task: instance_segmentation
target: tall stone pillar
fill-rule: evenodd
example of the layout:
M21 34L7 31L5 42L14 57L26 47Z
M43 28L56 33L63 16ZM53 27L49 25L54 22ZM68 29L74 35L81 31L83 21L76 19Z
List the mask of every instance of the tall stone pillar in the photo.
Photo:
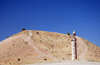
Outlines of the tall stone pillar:
M73 33L73 38L71 39L72 49L72 61L73 61L77 59L77 51L76 44L76 40L75 36L76 34L74 30Z

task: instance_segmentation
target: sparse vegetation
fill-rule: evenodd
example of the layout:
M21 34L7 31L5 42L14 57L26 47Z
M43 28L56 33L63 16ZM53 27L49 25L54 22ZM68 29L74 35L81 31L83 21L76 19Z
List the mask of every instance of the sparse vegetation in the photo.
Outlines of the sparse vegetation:
M22 31L26 30L27 29L23 28Z
M41 39L40 42L41 43L42 43Z
M6 37L9 38L9 36Z
M44 60L47 61L46 57Z
M69 36L70 34L68 31L67 35Z
M28 42L25 42L26 45L28 45Z
M61 58L64 60L65 60L65 58Z
M20 61L19 57L18 60L19 61Z
M39 32L36 33L39 34Z

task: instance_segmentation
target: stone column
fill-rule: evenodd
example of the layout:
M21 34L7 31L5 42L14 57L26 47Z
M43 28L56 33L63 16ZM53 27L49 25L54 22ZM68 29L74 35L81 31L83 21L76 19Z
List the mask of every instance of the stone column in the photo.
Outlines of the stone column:
M72 47L72 61L77 59L77 51L76 44L76 40L75 36L76 34L74 30L73 32L73 38L71 39Z

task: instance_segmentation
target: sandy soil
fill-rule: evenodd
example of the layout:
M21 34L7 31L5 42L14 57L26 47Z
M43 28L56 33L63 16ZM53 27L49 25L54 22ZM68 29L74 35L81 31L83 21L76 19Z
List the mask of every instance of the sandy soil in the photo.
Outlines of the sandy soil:
M63 62L61 63L41 63L29 64L24 64L27 65L100 65L100 62Z
M16 34L0 42L0 65L6 65L4 64L8 65L10 64L14 65L18 63L19 61L21 65L22 64L31 63L27 65L66 65L64 64L69 65L76 65L74 64L85 65L83 64L88 65L100 65L100 63L96 63L96 62L100 62L100 47L99 47L94 44L93 44L90 42L80 37L76 36L77 42L76 40L77 48L77 60L80 60L77 62L73 62L69 61L71 60L71 54L72 56L71 51L71 43L70 39L72 39L72 36L71 35L69 36L65 34L56 33L52 32L39 31L29 30L25 30L27 31L23 31ZM51 62L55 62L56 63L45 63L48 62L49 61ZM40 63L38 62L43 62L41 61L46 62L44 63ZM94 61L92 62L86 62L88 61ZM32 64L32 63L36 63L37 64ZM59 63L61 62L63 61L63 63ZM83 62L78 62L81 61Z
M82 61L86 61L86 59L85 59L85 55L87 53L87 49L88 49L87 45L85 44L84 43L83 40L77 36L76 36L77 41L80 45L77 49L78 52L77 53L80 54L79 56L79 58L82 58L80 60L82 59ZM82 52L83 49L85 50ZM81 54L80 53L81 53Z

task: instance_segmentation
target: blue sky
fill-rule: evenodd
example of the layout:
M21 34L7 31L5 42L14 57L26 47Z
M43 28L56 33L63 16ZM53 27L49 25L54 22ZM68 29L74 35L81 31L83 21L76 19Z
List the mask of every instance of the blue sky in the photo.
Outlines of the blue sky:
M70 32L72 34L73 31L76 31L77 36L81 37L88 40L89 41L100 47L100 14L100 0L0 0L0 41L1 41L7 38L7 36L10 36L15 34L19 32L24 28L28 30L30 29L33 30L38 30L54 32L62 33L67 34L65 33Z

